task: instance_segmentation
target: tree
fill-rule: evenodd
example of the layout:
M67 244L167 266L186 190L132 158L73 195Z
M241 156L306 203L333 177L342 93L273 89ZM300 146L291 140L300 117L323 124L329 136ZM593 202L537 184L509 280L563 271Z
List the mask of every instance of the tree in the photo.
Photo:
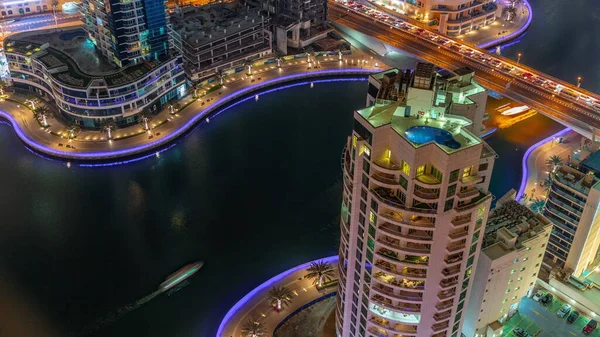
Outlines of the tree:
M152 118L153 115L151 111L147 109L144 109L143 111L138 114L138 119L139 123L143 126L144 130L149 131L150 129L149 123Z
M530 205L531 210L537 213L542 213L547 200L539 198L535 198Z
M313 285L317 285L317 287L321 287L324 280L328 281L332 280L334 275L334 271L331 265L321 260L316 262L311 262L309 268L307 269L308 273L305 277L313 280Z
M112 136L112 132L117 129L117 124L115 123L113 119L108 118L108 119L103 120L101 123L101 131L107 133L107 137L109 140L113 138Z
M70 140L71 139L76 137L80 130L80 126L73 122L71 122L67 127L67 129L66 130L69 135Z
M170 114L174 114L178 112L181 108L183 106L179 103L169 104Z
M514 8L516 7L516 5L524 3L523 2L523 0L510 0L510 6Z
M5 79L0 79L0 95L4 95L4 90L8 85Z
M242 327L241 332L241 336L244 337L260 337L265 335L266 334L264 325L261 321L257 320L259 319L249 318L245 325Z
M292 292L288 288L283 286L279 287L274 286L268 293L270 303L278 309L276 310L281 310L283 306L287 306L291 303L292 299Z
M311 56L313 56L314 50L312 46L307 46L309 47L306 47L307 62L311 63Z
M552 176L550 175L544 179L541 183L540 185L543 187L547 194L549 192L552 184Z
M552 156L546 160L546 165L553 171L554 171L560 166L563 164L562 158L557 155L554 155Z
M41 118L42 122L42 125L47 128L48 124L47 119L53 118L53 111L45 105L40 105L34 109L34 114L35 118L39 121Z
M515 18L517 14L517 10L515 7L511 6L507 6L502 9L502 16L506 16L506 21L511 21Z

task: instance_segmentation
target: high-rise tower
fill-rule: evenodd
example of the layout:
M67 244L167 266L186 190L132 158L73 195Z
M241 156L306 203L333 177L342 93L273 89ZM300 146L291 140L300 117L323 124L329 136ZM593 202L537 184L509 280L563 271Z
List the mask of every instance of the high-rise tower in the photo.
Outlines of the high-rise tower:
M121 67L138 63L143 59L150 60L160 59L168 54L169 46L168 21L167 9L164 0L134 0L130 1L108 0L82 0L82 10L87 30L91 39L104 56Z
M437 111L430 90L436 82L428 74L433 70L420 63L415 72L392 70L370 76L369 95L374 98L374 105L354 113L354 128L342 157L344 181L341 217L340 274L337 309L337 334L344 337L365 336L449 337L460 336L461 328L491 200L491 195L487 190L489 183L482 173L493 168L495 153L480 139L465 129L472 124L466 118Z

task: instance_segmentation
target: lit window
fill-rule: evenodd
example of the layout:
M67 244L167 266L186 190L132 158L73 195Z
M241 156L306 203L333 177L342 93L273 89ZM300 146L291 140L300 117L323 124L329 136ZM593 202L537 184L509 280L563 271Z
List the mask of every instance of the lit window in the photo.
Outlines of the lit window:
M463 169L463 175L461 176L466 177L467 177L471 175L471 171L472 167L470 166Z
M424 174L425 172L425 165L422 165L417 167L416 176L419 176Z
M514 274L516 271L516 269L512 269L511 272L511 274Z
M518 297L516 296L515 296L511 299L514 300Z
M502 308L500 311L500 313L503 313L505 310L505 308Z
M362 149L361 154L363 153L367 156L366 157L370 158L371 152L369 147L363 145L361 151Z
M369 214L369 219L371 224L375 224L376 218L374 213L372 212L374 211L370 211Z
M353 147L356 147L357 143L357 136L353 135L352 139L352 143Z
M508 284L510 284L514 281L512 279L508 281Z
M531 249L531 247L527 247L526 250L526 251L530 251Z
M484 215L486 208L485 206L481 206L478 210L478 217L482 217Z
M519 258L515 258L513 261L513 264L518 262L519 260Z
M520 277L516 280L519 281L523 280L522 279L522 277Z
M510 293L511 290L509 289L507 289L505 293Z
M517 287L513 290L517 291L521 288L519 287Z
M404 161L403 160L402 169L403 173L408 176L410 176L410 172L411 168L409 164Z
M528 259L528 257L524 257L526 258L523 258L523 262L527 261Z
M506 297L503 301L503 303L506 303L508 300Z

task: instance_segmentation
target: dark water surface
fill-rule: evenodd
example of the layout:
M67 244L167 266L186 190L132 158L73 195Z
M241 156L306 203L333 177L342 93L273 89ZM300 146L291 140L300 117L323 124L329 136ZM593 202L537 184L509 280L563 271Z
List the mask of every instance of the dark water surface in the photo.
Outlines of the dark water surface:
M90 336L192 336L197 337L214 336L219 322L230 306L248 291L266 279L286 269L309 260L336 253L341 186L340 154L352 126L352 111L365 105L366 82L341 82L337 83L317 83L312 90L307 85L262 96L257 103L252 100L236 106L196 130L173 148L154 158L122 166L98 168L68 167L63 163L44 160L26 150L8 125L0 125L0 311L11 313L0 318L0 329L8 327L11 336L62 336L85 327L91 330ZM598 60L599 2L594 0L531 0L535 13L533 25L521 43L503 49L505 56L523 52L523 62L566 80L584 73L584 87L600 92L600 64ZM542 116L537 116L509 129L499 131L488 140L499 155L491 185L492 192L499 196L511 188L519 188L521 157L527 147L563 127ZM171 296L159 295L138 308L135 302L154 292L166 276L186 264L201 259L206 263L189 285ZM544 125L541 131L533 133L528 125ZM35 333L17 332L19 328L35 327Z

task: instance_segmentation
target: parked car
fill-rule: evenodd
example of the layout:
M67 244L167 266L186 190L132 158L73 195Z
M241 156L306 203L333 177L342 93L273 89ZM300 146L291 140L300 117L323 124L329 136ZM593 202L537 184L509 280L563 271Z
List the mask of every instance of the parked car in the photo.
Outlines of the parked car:
M552 294L548 293L541 299L541 302L543 306L546 306L552 302L553 298Z
M571 311L571 307L569 304L565 304L558 310L557 315L558 317L563 318Z
M540 290L538 290L536 294L533 295L532 299L537 302L539 302L542 297L544 296L544 292Z
M568 317L567 316L567 321L568 323L572 323L576 321L579 317L580 315L578 311L572 311Z
M526 332L526 331L519 327L515 327L513 331L514 334L519 337L531 337L531 335Z
M593 320L590 320L587 324L583 329L582 331L586 334L588 334L592 332L596 329L597 325L597 321Z

